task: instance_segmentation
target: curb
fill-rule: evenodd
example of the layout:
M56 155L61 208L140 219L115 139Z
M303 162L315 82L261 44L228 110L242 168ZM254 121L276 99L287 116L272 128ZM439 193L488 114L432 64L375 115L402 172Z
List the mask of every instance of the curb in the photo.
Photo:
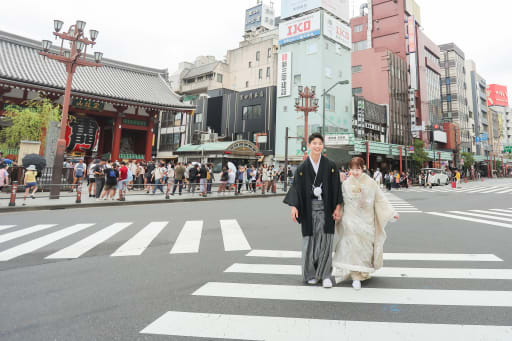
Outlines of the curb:
M226 200L259 198L283 196L287 194L283 192L284 193L268 194L262 195L262 194L242 196L215 197L199 198L168 199L160 199L148 201L131 201L117 202L119 201L112 202L112 201L88 203L76 204L77 203L69 204L33 206L2 207L0 207L0 213L35 211L50 210L55 210L75 208L79 208L124 206L144 205L170 203L177 203L199 201L199 202L206 201L211 201Z

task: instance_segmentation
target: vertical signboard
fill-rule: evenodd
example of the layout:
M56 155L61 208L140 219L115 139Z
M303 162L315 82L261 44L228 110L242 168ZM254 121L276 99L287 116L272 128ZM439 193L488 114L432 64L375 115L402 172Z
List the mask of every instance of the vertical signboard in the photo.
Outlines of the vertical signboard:
M308 38L320 35L321 30L320 23L320 14L321 13L317 12L312 14L304 16L288 21L281 22L279 25L279 44L281 45Z
M411 53L416 52L416 33L415 20L413 16L409 16L408 19L408 43L409 53Z
M285 52L283 53L279 53L278 58L278 82L277 93L278 97L286 97L291 95L291 75L292 69L291 71L292 52Z
M351 49L351 29L350 27L334 17L326 13L325 13L324 17L323 26L323 34L327 37L333 40L350 49Z

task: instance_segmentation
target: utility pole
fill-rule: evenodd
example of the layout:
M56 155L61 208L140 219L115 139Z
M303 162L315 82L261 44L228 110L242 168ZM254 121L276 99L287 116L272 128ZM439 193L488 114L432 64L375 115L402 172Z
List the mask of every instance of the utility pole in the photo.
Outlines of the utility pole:
M287 186L288 180L287 176L288 164L288 139L289 129L290 128L286 127L285 138L285 165L284 174L285 172L284 179L284 191L287 192Z

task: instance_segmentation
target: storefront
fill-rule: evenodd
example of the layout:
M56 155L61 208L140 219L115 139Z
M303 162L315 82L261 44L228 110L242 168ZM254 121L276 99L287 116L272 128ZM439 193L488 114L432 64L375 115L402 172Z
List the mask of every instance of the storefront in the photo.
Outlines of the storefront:
M106 59L101 68L78 68L74 76L69 110L70 118L67 129L66 138L68 155L91 157L102 157L114 160L131 159L150 160L156 150L157 124L160 111L178 111L189 114L193 107L181 102L168 83L167 70L160 70ZM2 58L0 65L0 116L4 113L7 105L23 105L26 101L43 97L50 99L53 103L62 105L65 83L67 75L64 64L39 56L40 42L0 31L0 54ZM49 129L48 138L55 137L55 132Z

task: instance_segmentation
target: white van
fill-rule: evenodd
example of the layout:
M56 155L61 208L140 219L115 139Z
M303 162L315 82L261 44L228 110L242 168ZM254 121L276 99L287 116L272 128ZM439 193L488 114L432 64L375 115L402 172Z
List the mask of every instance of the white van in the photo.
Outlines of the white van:
M448 185L450 180L448 176L444 170L435 168L423 168L421 169L426 176L430 170L430 172L432 177L430 181L432 185Z

